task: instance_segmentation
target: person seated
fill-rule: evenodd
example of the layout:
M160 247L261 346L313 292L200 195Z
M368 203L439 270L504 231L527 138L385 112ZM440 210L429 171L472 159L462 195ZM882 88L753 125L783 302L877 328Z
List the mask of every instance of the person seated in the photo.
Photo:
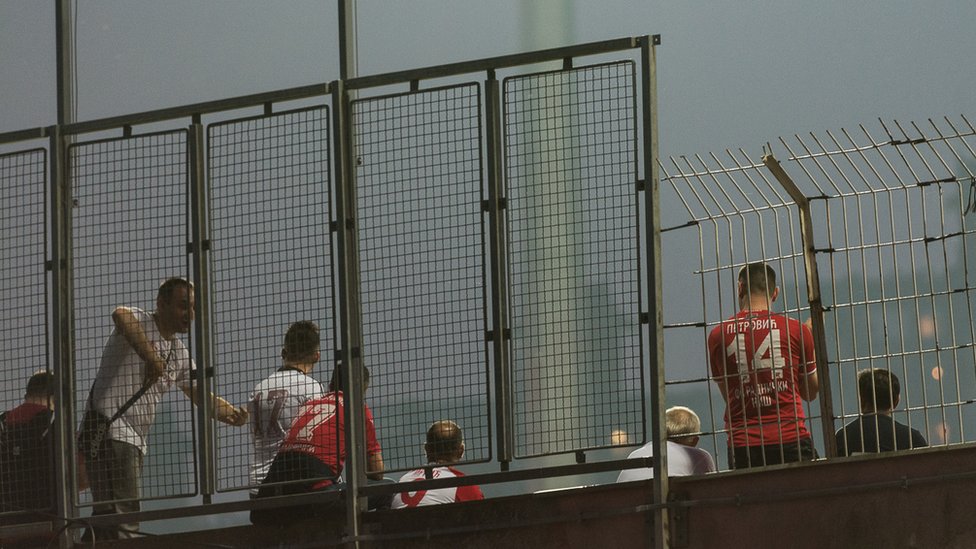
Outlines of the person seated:
M900 384L896 375L887 370L876 368L859 372L857 378L861 416L835 432L838 456L846 456L864 453L877 453L923 447L928 445L926 440L919 431L897 421L892 416L892 412L899 402L900 396Z
M459 462L463 456L465 448L461 429L454 421L442 420L433 423L427 430L425 450L429 467L409 471L400 479L400 483L440 478L463 477L463 473L449 465ZM392 508L396 509L485 499L481 489L475 485L453 487L400 493L393 496Z
M50 512L54 506L53 401L54 389L54 375L47 371L40 371L31 376L27 384L23 403L0 415L0 512L23 511Z
M347 451L345 440L345 406L342 384L344 364L340 363L335 369L327 392L323 396L307 401L302 407L299 416L292 425L258 490L257 498L320 491L334 491L341 487L340 475L344 467ZM364 410L367 463L366 475L370 483L393 483L383 478L384 467L380 445L376 436L373 417L369 407L364 404ZM255 524L271 523L290 516L289 509L272 509L251 512L251 522ZM389 508L391 495L370 497L369 509L380 509ZM369 381L369 371L363 366L362 372L365 391Z
M700 437L701 423L696 413L688 407L676 406L666 410L668 476L686 476L703 474L716 471L714 460L710 453L697 447ZM653 468L636 468L621 471L617 479L617 483L653 478ZM628 459L649 457L653 456L653 446L650 442L629 454Z

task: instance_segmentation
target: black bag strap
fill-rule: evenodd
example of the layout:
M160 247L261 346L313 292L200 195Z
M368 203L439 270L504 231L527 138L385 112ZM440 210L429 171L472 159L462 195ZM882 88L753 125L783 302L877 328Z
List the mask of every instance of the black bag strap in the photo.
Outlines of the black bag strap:
M120 417L140 399L149 389L150 385L145 384L131 397L108 419L108 423L111 424Z

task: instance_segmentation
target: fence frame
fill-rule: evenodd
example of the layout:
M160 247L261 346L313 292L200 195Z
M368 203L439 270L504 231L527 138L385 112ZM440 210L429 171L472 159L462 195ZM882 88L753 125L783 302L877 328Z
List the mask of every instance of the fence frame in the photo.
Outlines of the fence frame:
M187 247L192 275L197 283L198 322L194 325L192 353L197 366L200 396L206 395L213 383L210 328L210 289L207 159L204 115L258 107L271 114L277 104L322 98L332 98L334 214L337 238L338 303L341 359L353 366L361 364L362 328L359 301L358 221L356 217L356 166L350 107L355 92L379 87L405 85L416 91L424 81L484 73L483 136L487 161L481 167L488 195L482 218L488 229L490 311L486 350L492 355L497 449L502 471L457 479L421 482L416 488L508 482L652 465L661 480L667 478L662 384L652 395L643 421L651 420L656 459L609 461L511 471L511 381L509 351L504 181L500 97L497 70L542 63L561 62L564 70L572 69L574 59L639 49L638 87L642 145L637 156L646 173L636 187L644 192L646 264L646 304L651 310L641 314L641 331L651 344L650 358L641 367L651 381L663 379L663 339L658 328L661 320L658 150L655 47L661 43L659 35L646 35L381 74L82 122L0 133L0 146L47 138L50 151L51 259L48 263L52 283L51 356L57 376L57 442L63 448L74 447L75 399L72 230L71 224L72 192L66 151L75 138L100 132L121 132L122 137L139 136L134 127L162 123L187 130L189 229ZM112 525L134 520L152 520L253 509L253 502L213 503L212 496L218 492L212 419L206 406L198 406L194 414L202 429L197 438L197 484L203 505L84 519L85 525ZM360 368L352 367L349 383L347 438L350 442L346 464L348 521L346 541L358 544L366 495L397 492L396 487L365 487L362 392ZM64 519L56 521L57 528L78 527L79 507L73 503L76 472L70 459L58 452L58 509ZM655 546L668 547L667 481L654 483ZM286 501L260 506L288 505Z

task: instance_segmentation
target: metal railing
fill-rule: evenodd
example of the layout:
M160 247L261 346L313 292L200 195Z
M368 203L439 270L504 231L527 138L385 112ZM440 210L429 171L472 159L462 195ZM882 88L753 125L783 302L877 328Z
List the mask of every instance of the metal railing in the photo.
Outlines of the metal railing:
M684 209L664 231L663 251L695 246L699 257L669 255L665 296L674 292L688 298L693 306L665 307L668 349L700 349L669 353L669 363L695 364L694 368L670 369L669 400L688 400L708 411L703 420L707 448L724 460L729 438L723 417L726 403L711 381L704 341L709 330L738 310L736 271L747 262L767 262L780 273L780 311L796 318L811 317L821 382L820 407L806 404L806 416L822 457L848 452L834 431L861 415L856 378L860 371L881 368L901 379L901 406L892 414L896 420L921 432L932 446L971 441L976 364L972 323L974 282L970 276L973 236L967 222L973 198L976 134L970 121L962 117L929 122L924 126L882 122L880 139L866 129L780 139L788 160L781 164L769 149L762 160L754 160L742 150L719 155L672 158L662 166L666 185Z
M1 135L0 179L15 198L4 202L4 225L38 227L36 232L3 231L3 250L30 250L27 256L4 257L4 269L30 287L5 296L4 342L30 341L26 356L57 373L57 448L57 468L69 487L75 481L74 437L119 304L153 311L157 284L171 275L194 280L198 316L185 340L197 367L186 374L201 398L210 390L236 405L246 404L255 385L279 367L282 336L291 321L314 320L322 330L322 359L313 374L326 384L336 361L369 367L372 377L368 392L355 374L349 382L347 490L356 496L378 491L364 486L363 401L372 405L388 473L424 466L423 435L432 420L453 419L465 430L466 463L497 461L502 471L453 481L482 484L607 470L607 462L584 463L586 453L643 442L658 402L643 402L647 380L658 375L644 348L657 348L655 278L642 262L655 241L643 204L657 204L652 158L656 158L653 58L657 37L644 36L454 64ZM176 391L169 392L158 409L143 466L141 501L160 500L131 515L84 518L85 523L105 524L247 509L250 502L215 503L213 499L255 488L248 475L252 442L246 428L215 424L211 407L194 407ZM28 373L21 356L5 359L4 407L18 403ZM59 513L69 521L80 519L92 496L64 488ZM553 465L565 453L580 464L517 472L507 469L523 457L548 457ZM203 508L180 510L166 503L200 496ZM47 215L29 211L27 202L51 205ZM358 513L350 513L350 533L358 532ZM523 74L548 62L556 68ZM36 312L49 295L53 305ZM33 165L29 178L20 166ZM550 408L557 395L567 400Z

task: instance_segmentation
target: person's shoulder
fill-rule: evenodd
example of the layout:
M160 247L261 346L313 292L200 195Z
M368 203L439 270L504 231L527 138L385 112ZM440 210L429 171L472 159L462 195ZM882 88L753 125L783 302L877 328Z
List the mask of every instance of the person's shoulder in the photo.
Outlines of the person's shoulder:
M653 445L650 441L642 446L634 450L628 455L628 459L644 457L648 457L652 456L653 452Z
M421 479L425 478L425 474L423 469L416 469L407 472L402 475L399 482L410 482L414 480Z
M453 466L447 466L443 468L447 471L447 472L456 477L461 477L465 476L464 473Z

